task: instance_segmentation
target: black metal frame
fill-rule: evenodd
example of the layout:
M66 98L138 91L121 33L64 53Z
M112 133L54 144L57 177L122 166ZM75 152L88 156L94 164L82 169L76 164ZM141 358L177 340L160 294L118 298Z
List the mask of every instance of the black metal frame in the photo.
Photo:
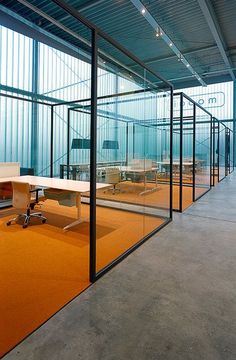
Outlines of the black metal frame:
M89 267L90 281L94 282L138 247L151 236L159 231L163 227L171 221L172 217L172 142L173 120L173 87L171 83L167 81L159 74L148 68L145 64L115 41L109 36L103 32L96 26L80 15L78 11L61 0L53 0L54 3L75 19L77 20L91 30L91 115L91 138L90 161L90 244ZM157 79L157 84L160 80L160 88L165 89L170 92L170 202L169 217L162 225L146 236L120 256L105 267L105 268L98 272L96 270L96 159L96 142L97 120L97 79L98 57L99 52L98 47L98 37L105 40L145 70ZM54 107L62 105L69 105L76 104L80 100L76 100L72 101L64 101L57 103L44 104L50 106L51 106L51 111L50 164L50 177L54 176L53 166L54 160L53 151L54 153L54 130L55 126L54 121ZM67 142L69 145L70 139L70 111L68 108L68 117L67 128L68 132L67 137ZM70 151L67 151L67 163L70 163ZM24 98L20 100L31 101ZM67 178L69 177L68 168L67 171ZM155 83L155 89L158 87ZM31 100L35 103L38 101ZM150 83L147 79L146 83Z
M192 160L193 158L192 179L192 184L188 185L192 187L192 201L194 202L196 201L210 190L210 188L212 185L212 178L211 174L212 170L212 151L213 147L212 136L213 129L212 124L212 116L210 112L209 112L196 102L184 93L182 92L173 93L175 97L180 97L180 107L179 111L180 111L178 119L180 123L180 156L179 161L180 165L179 176L179 184L180 188L179 193L179 208L173 208L174 211L182 212L183 210L183 151L183 141L184 121L185 121L183 109L184 99L191 103L193 107L193 114L190 118L192 122L193 126L193 138L192 149L193 153ZM196 166L196 149L195 151L196 145L196 111L197 107L203 111L208 115L209 115L211 120L205 123L210 123L210 132L209 136L210 142L210 185L208 189L201 195L197 197L195 192L196 186L196 176L195 172ZM201 122L204 123L206 122Z
M219 182L219 158L218 154L219 144L219 121L214 117L212 117L212 158L212 186L215 186L216 184L215 180L216 176L216 172L217 174L217 182ZM217 163L216 160L216 148L217 150ZM217 135L217 145L216 142L216 133ZM216 170L216 162L217 164L217 173Z
M215 180L216 176L216 167L217 169L217 181L218 183L225 179L227 175L231 174L234 170L234 150L233 131L228 127L221 121L220 122L217 118L213 117L212 126L212 140L213 144L212 167L212 186L215 186L216 184ZM220 178L220 134L224 131L225 144L224 148L225 166L224 176ZM228 134L230 139L229 147L227 150L226 145L226 134ZM227 169L227 159L226 161L227 151L228 153L228 172ZM231 153L231 141L232 143L232 147L233 153ZM221 126L223 126L223 130L219 130ZM217 161L215 156L216 154L216 149L217 151ZM217 168L215 165L217 163ZM216 136L217 134L217 138L216 140ZM231 160L231 156L232 154L232 158ZM231 166L232 163L232 168Z
M230 150L230 157L229 161L230 165L230 169L229 174L231 174L234 170L234 149L233 134L234 136L233 129L232 131L229 127L230 141L230 145L232 141L232 149L233 155L231 160L231 147ZM232 163L232 167L231 169L231 165Z
M171 120L169 125L170 127L170 197L169 199L170 203L169 207L170 213L169 219L163 218L166 221L156 229L147 235L139 241L117 258L101 270L96 273L96 236L94 223L94 219L96 219L96 165L95 167L94 179L95 181L94 186L95 186L93 195L91 190L90 193L90 263L92 268L90 272L90 281L93 282L95 281L117 264L124 258L141 245L153 235L159 231L165 226L172 220L172 147L173 115L173 90L171 90L170 98L171 96L170 109ZM78 110L78 106L74 106L68 109L67 140L67 154L70 152L70 141L71 141L69 133L70 131L70 111L80 112L84 111ZM111 97L115 97L124 95L128 94L137 93L136 92L121 93L97 97L97 100ZM96 135L97 131L97 102L96 105L96 120L91 120L95 127L96 126L93 130ZM94 155L90 154L90 165L91 169L90 180L92 176L92 168L94 168L92 164L92 156L96 156L96 150ZM92 140L92 126L91 129L91 152L97 148ZM71 102L67 105L74 103L80 103L88 101L91 99L85 99ZM67 178L69 178L68 175L70 162L70 158L67 156ZM91 113L93 106L91 101L91 105L89 105L90 111L84 113ZM126 134L128 135L128 127L129 123L127 122ZM135 136L135 126L133 126L133 136ZM95 206L92 210L93 203L93 199L95 199ZM128 151L128 136L126 142L126 146ZM126 122L123 120L117 120L117 121ZM141 127L146 125L140 124ZM125 209L123 211L131 211ZM133 125L137 125L134 122ZM64 103L61 105L65 105ZM61 104L57 104L58 106ZM90 186L92 190L91 184Z
M224 133L224 135L223 135L225 143L226 137L226 128L227 128L220 120L219 122L218 139L218 160L219 176L218 178L219 182L220 182L226 178L226 155L225 150L226 152L226 146L224 146L224 176L222 177L220 177L220 167L221 169L220 162L220 155L221 157L220 148L220 142L222 130ZM221 126L223 126L223 130L220 129Z

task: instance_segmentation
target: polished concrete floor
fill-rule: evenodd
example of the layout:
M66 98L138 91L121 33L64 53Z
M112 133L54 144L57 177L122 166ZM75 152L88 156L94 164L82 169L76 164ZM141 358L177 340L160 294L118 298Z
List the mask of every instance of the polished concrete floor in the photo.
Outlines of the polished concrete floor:
M236 174L224 180L183 214L174 214L174 221L146 243L51 319L6 356L3 360L101 360L179 360L192 359L201 360L236 359Z

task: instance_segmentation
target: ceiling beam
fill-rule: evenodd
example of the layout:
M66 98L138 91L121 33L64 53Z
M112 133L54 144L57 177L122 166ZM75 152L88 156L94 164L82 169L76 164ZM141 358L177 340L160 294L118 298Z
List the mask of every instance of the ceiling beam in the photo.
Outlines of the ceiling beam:
M192 74L201 84L203 86L207 86L207 85L201 77L193 68L178 48L163 29L157 22L156 20L151 14L144 6L142 2L139 0L130 0L131 2L136 8L140 13L147 21L154 30L158 37L164 40L164 42L168 45L169 49L173 51L178 58L187 68Z
M209 0L198 0L199 5L204 15L208 25L215 40L219 50L233 81L236 79L234 73L232 69L233 65L232 62L226 53L226 44L221 30L214 10L212 5Z
M217 45L213 45L211 46L207 46L195 49L184 51L186 52L182 52L183 56L195 54L201 52L213 50L218 49ZM158 62L167 61L167 60L176 59L176 55L169 55L171 56L161 57L151 58L147 59L143 59L143 62L145 62L145 64L150 64ZM133 65L131 65L131 67L135 67L137 65L135 64Z

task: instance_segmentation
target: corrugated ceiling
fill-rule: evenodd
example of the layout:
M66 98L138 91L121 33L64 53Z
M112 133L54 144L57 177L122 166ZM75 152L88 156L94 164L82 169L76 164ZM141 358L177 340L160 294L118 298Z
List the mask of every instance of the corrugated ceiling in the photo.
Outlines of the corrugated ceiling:
M166 79L172 81L176 87L191 86L200 84L196 80L163 40L155 37L155 31L130 0L67 0L67 3L75 7L86 18L112 37L148 65L153 70L160 73ZM208 83L232 80L206 19L199 5L198 0L144 0L143 4L183 54L198 74ZM210 0L212 6L224 40L225 49L233 68L236 69L236 0ZM5 6L33 23L75 45L80 46L80 42L16 0L2 0L1 5ZM83 37L90 39L89 31L51 1L28 0L28 3L33 4L71 30ZM109 50L111 56L113 51ZM130 61L122 59L127 63Z

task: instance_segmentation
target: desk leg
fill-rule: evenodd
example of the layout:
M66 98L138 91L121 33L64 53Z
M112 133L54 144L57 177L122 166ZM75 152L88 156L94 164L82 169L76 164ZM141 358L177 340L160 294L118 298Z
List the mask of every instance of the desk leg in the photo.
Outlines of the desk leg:
M72 179L75 180L76 180L76 167L72 167Z
M70 224L69 224L63 228L63 230L67 230L83 222L88 221L88 219L82 218L81 215L81 195L80 193L76 193L76 202L77 216L77 220L73 222Z
M139 195L143 195L148 193L153 192L157 190L157 172L155 172L155 185L156 185L155 187L151 189L147 189L146 185L147 181L146 177L146 173L144 173L144 191L140 192Z
M60 179L63 179L64 177L64 165L62 164L60 164Z

